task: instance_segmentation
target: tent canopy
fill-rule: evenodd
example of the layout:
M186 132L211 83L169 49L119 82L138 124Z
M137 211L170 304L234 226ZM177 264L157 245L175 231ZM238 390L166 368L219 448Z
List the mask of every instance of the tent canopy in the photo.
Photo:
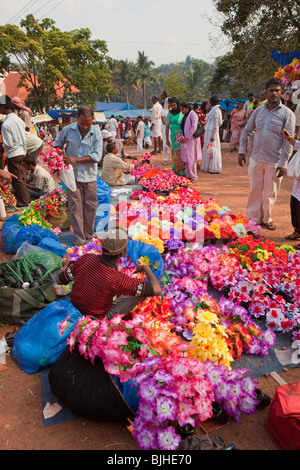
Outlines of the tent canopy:
M300 59L300 50L289 52L284 53L280 52L277 50L273 50L271 53L271 57L278 62L283 66L290 64L293 60L295 58Z
M224 110L232 111L236 107L239 102L243 102L244 103L248 100L244 99L239 99L235 100L227 99L225 100L220 100L219 105L220 103L220 108Z
M149 117L150 119L151 114L149 110L145 109L136 109L125 111L119 111L115 109L111 111L105 111L104 113L106 118L108 118L112 116L113 115L118 118L122 118L124 119L127 117L134 119L138 117L139 116L145 117Z
M53 109L48 112L48 115L53 118L51 119L56 119L60 117L63 118L72 117L76 117L77 115L77 110L67 110L57 109Z
M121 102L120 103L116 102L115 103L109 102L111 103L103 102L97 102L96 105L96 110L94 111L112 112L112 114L116 113L118 111L133 110L137 109L131 105L127 103Z
M41 114L39 115L33 116L32 119L33 122L36 123L51 121L54 119L48 114Z

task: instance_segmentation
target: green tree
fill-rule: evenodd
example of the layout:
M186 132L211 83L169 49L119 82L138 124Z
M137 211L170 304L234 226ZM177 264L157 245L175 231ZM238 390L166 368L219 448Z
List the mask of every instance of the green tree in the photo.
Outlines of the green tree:
M184 82L184 75L179 64L174 64L170 70L164 75L162 83L162 88L167 90L169 96L177 97L180 101L181 100L185 99L186 95L186 90L187 86Z
M20 24L21 28L8 24L0 27L0 71L8 71L12 68L17 69L21 76L20 84L26 87L29 93L28 101L33 109L40 112L47 111L56 105L67 100L74 105L85 104L94 106L99 97L107 97L111 91L111 78L107 62L107 47L104 41L91 39L91 31L86 28L65 32L56 28L53 20L46 18L39 22L33 15L28 15ZM63 99L58 93L63 90ZM79 91L74 94L74 86Z
M129 93L132 88L135 81L136 75L135 65L132 61L124 60L116 61L116 63L113 71L114 73L114 80L117 86L121 88L124 92L126 97L126 102L129 103Z
M232 44L232 51L219 60L211 84L212 89L217 90L218 86L224 89L229 85L230 95L248 91L255 88L262 87L266 80L273 76L279 64L271 58L271 52L275 49L285 53L299 48L300 42L300 26L299 22L300 8L300 0L287 0L283 2L279 0L254 0L250 2L246 0L214 0L214 4L223 17L221 28L222 32L229 38Z
M158 82L159 78L157 72L153 67L155 62L148 60L148 58L144 52L138 51L138 57L136 63L136 74L135 85L137 90L141 88L143 95L143 105L145 110L147 107L147 86L154 83Z

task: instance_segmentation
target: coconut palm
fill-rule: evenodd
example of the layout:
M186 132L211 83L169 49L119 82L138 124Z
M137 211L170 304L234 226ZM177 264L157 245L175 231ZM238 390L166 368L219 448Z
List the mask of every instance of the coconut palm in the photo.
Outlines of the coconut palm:
M135 71L135 63L131 62L127 60L121 60L116 62L114 69L114 80L116 84L123 88L126 96L127 103L129 103L129 91L133 86L135 79L136 74Z
M138 51L138 56L137 61L135 66L136 72L136 89L142 89L143 94L143 98L144 108L147 109L147 102L146 89L150 84L157 83L159 79L158 74L153 67L155 62L149 61L147 57L144 52Z

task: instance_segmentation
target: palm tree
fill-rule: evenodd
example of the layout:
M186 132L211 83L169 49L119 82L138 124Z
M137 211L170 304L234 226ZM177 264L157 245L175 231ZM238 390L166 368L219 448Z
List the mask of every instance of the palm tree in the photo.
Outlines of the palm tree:
M122 88L124 88L127 103L129 103L129 92L131 87L132 89L135 79L135 63L131 62L127 60L121 60L116 63L114 69L114 79L117 84Z
M150 84L158 82L158 73L153 69L154 63L153 61L149 61L147 57L144 52L138 51L138 56L135 68L136 68L136 89L142 88L144 108L146 109L147 105L146 88Z

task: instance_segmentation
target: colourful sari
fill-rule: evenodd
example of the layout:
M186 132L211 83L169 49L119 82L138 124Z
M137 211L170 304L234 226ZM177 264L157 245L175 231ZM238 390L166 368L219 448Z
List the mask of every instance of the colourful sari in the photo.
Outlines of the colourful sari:
M240 139L243 129L243 124L246 117L246 110L244 109L240 110L234 109L231 113L231 135L230 146L233 147L239 144Z

